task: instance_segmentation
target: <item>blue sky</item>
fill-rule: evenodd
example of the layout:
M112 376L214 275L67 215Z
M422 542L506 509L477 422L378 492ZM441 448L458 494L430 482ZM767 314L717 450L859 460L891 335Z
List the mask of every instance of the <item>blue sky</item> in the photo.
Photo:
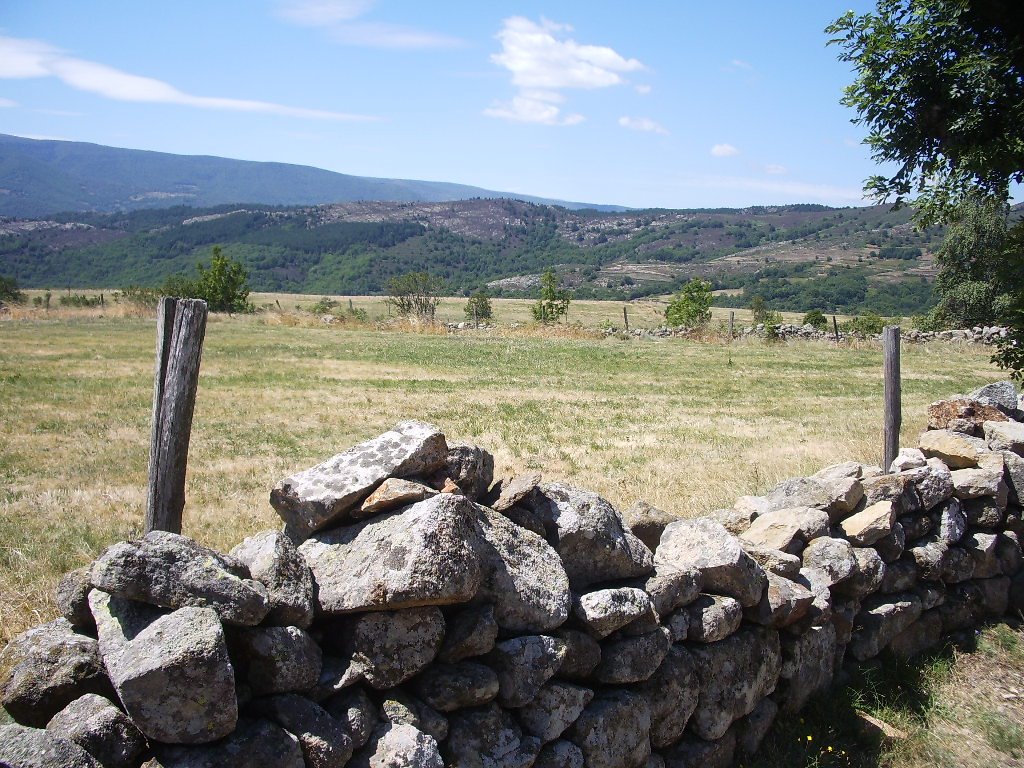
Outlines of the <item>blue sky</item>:
M554 198L640 207L699 207L810 202L861 205L861 184L876 168L861 140L865 134L838 100L853 74L826 43L823 27L848 9L865 13L873 2L634 2L489 2L385 0L289 0L192 2L5 0L0 4L0 133L84 141L122 147L304 164L357 175L449 181Z

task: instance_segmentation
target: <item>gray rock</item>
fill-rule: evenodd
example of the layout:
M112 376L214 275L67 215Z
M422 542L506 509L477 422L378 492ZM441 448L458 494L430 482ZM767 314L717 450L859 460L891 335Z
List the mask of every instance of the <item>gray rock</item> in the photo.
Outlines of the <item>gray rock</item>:
M541 747L540 739L523 735L522 730L509 713L492 704L485 707L457 711L452 717L450 734L444 749L444 757L449 768L529 768L537 758Z
M623 627L652 610L653 604L648 594L641 589L629 587L597 590L580 595L574 603L574 614L596 638L602 638Z
M339 768L347 763L353 752L352 741L341 724L317 704L297 694L284 694L254 700L249 706L253 711L274 722L297 738L308 768Z
M598 694L583 712L567 734L567 738L577 745L583 753L588 768L645 768L651 753L651 745L649 735L651 723L650 713L644 697L621 690L609 690Z
M654 631L643 635L607 641L602 645L602 660L592 675L597 682L609 684L621 684L639 682L648 679L663 661L671 645L671 632L662 626Z
M283 768L305 768L305 762L299 745L295 738L276 725L265 720L244 718L239 720L237 729L225 739L209 745L193 746L178 746L158 745L158 758L143 765L157 768L267 768L271 766Z
M861 601L857 598L846 598L837 596L833 603L831 619L830 623L836 628L836 645L845 647L850 641L855 624L856 618L860 611Z
M850 461L827 467L815 473L812 477L817 480L829 481L840 479L858 479L866 476L865 469L867 466L857 462Z
M933 528L937 530L937 539L946 544L953 544L959 542L967 529L967 519L959 500L951 498L936 509L933 513Z
M798 553L807 541L828 534L830 520L829 515L823 510L811 507L789 507L773 511L758 517L740 537L744 543L759 547L780 550L794 554Z
M899 474L887 474L864 481L864 496L863 503L860 508L868 507L883 501L892 501L896 508L896 515L906 514L921 511L922 503L917 493L915 485L907 475Z
M791 625L805 616L811 608L815 596L810 590L791 580L769 573L768 578L768 585L758 605L745 609L744 616L748 621L765 626L779 628Z
M323 653L321 672L316 687L305 693L309 698L319 703L362 681L362 675L353 662L350 649L346 650L339 645ZM343 656L332 655L333 652L341 652ZM331 646L335 645L332 639Z
M457 709L484 705L495 699L499 690L498 677L491 668L482 664L468 661L452 664L435 664L424 671L416 680L415 689L419 697L433 708L442 712L451 712Z
M733 509L741 514L742 517L746 518L748 523L753 521L757 517L768 512L773 508L770 502L764 496L755 496L745 495L738 498L734 503Z
M986 579L1002 575L1001 563L997 555L998 535L979 531L972 531L960 542L973 562L973 568L972 577L980 579Z
M351 768L444 768L444 763L439 750L438 743L433 737L408 724L383 724L374 731L366 748L356 755L347 765Z
M298 548L309 565L319 591L318 602L323 613L335 614L384 609L390 610L431 605L442 605L466 602L475 595L481 582L481 569L476 544L476 507L465 497L449 494L441 494L399 511L382 515L357 524L316 535Z
M856 660L861 661L875 657L887 646L889 642L917 620L922 612L922 604L920 599L911 592L900 595L871 596L863 602L861 611L857 618L858 629L854 632L848 650Z
M235 728L238 714L234 674L229 657L223 629L215 611L210 608L187 607L170 612L94 590L89 597L99 636L99 647L107 672L128 715L147 738L169 744L197 744L210 742L230 734Z
M1014 531L1006 531L999 535L997 544L996 555L1000 563L1002 573L1011 577L1017 574L1024 563L1024 554L1020 542L1020 537Z
M497 643L492 651L486 657L487 661L496 671L499 682L498 703L507 708L523 707L530 703L545 683L559 670L566 655L566 643L556 638L540 635L515 638Z
M674 612L665 618L665 626L669 631L672 643L680 643L686 640L689 636L689 628L690 618L688 610L685 607Z
M1024 457L1024 423L1013 421L985 421L983 427L986 441L990 449L994 451L1008 451Z
M440 661L452 663L468 658L484 655L492 649L497 638L499 629L494 617L494 606L489 604L467 607L448 617L444 640L437 657Z
M146 740L142 734L125 714L106 698L93 694L87 694L71 703L54 716L46 726L46 730L55 736L74 742L92 756L105 768L131 768L137 764L137 759L146 748Z
M706 516L719 522L731 533L738 536L742 535L751 525L757 516L747 510L738 510L734 508L732 509L719 509L711 511Z
M977 466L979 458L989 450L984 440L947 430L931 430L923 433L919 439L919 446L926 456L940 459L947 466L952 469L959 469Z
M857 566L857 561L854 555L852 545L844 539L833 538L824 536L811 541L801 554L804 567L817 569L828 576L831 586L840 582L852 575Z
M688 625L688 639L705 643L716 642L734 633L739 627L743 618L743 608L735 598L704 594L686 608L689 615Z
M966 396L983 404L994 406L1008 415L1014 416L1018 408L1018 393L1015 383L1007 380L986 385L975 390Z
M770 697L762 700L751 713L740 721L736 732L737 738L737 748L747 755L753 755L757 750L774 723L779 710L778 705Z
M268 614L270 607L268 591L261 583L239 576L240 564L184 536L156 530L135 541L117 543L108 548L92 565L90 579L96 587L110 594L170 609L189 607L212 608L225 623L249 626L259 624Z
M708 741L697 738L685 738L664 753L665 768L733 768L737 743L737 729L731 729L718 740Z
M516 525L529 531L543 538L547 538L547 532L540 516L531 510L519 505L515 505L504 510L500 513Z
M561 558L573 591L583 591L592 583L643 576L653 571L653 555L643 542L631 533L619 514L610 503L596 494L562 484L550 483L542 486L536 498L534 510L541 518L549 534L549 538Z
M581 749L571 742L559 739L544 746L534 764L534 768L585 768L585 759Z
M1007 486L1009 499L1020 505L1024 496L1024 458L1014 453L1008 452L1002 452L1004 463L1004 482Z
M829 586L829 577L824 573L814 568L802 568L796 582L808 590L813 596L811 605L801 625L821 624L831 619L832 609L832 591ZM838 585L835 589L836 595L841 594Z
M359 506L350 510L349 514L353 520L362 520L412 504L437 495L438 491L420 482L398 478L386 478Z
M13 719L21 724L41 728L59 711L85 693L103 693L109 690L96 641L92 638L76 633L68 619L58 619L33 628L14 637L0 653L0 702Z
M928 514L918 513L917 514L904 516L900 518L898 522L904 529L906 540L912 544L928 534L932 530L933 524L932 518Z
M988 529L995 529L1001 527L1004 522L1004 510L999 505L997 499L990 497L984 497L975 499L970 499L963 502L962 506L967 522L970 526Z
M381 711L382 721L394 724L405 724L414 726L433 738L440 743L449 735L449 721L446 717L423 701L396 688L384 699L381 705Z
M507 484L503 484L499 498L491 507L497 511L504 512L514 506L518 505L532 495L537 489L541 482L541 474L533 474L517 477Z
M663 534L656 558L656 563L685 570L697 570L701 572L705 591L734 597L745 607L757 604L767 584L767 579L762 568L743 549L738 539L728 532L721 524L706 518L692 520L680 520L669 525Z
M778 484L765 496L771 511L799 507L815 507L821 509L827 508L832 502L832 495L824 480L818 478L798 477L785 480Z
M702 739L713 740L722 738L736 719L752 712L761 699L774 690L781 668L781 655L778 631L764 628L745 628L721 642L692 648L701 685L698 704L690 721L690 729Z
M13 768L100 768L90 755L83 749L72 741L58 737L47 731L13 724L0 726L0 765Z
M1009 605L1009 592L1012 581L1007 577L1002 576L998 577L977 579L974 583L978 587L981 597L980 611L978 611L978 616L983 619L990 619L1003 616L1007 612Z
M892 462L889 468L889 472L899 473L909 469L921 468L926 466L926 458L921 450L915 448L911 448L903 447L899 452Z
M951 497L953 492L952 476L948 467L938 458L928 458L925 467L903 473L914 485L921 503L923 510L927 511Z
M919 578L926 581L939 581L942 577L943 567L950 545L934 534L933 534L920 540L913 546L908 548L907 552L914 560L918 568Z
M595 695L591 689L559 681L552 681L545 685L530 704L516 711L519 722L526 732L538 738L545 744L556 739L570 726L574 723Z
M911 558L905 558L887 565L879 590L883 594L891 594L908 591L917 585L918 577L918 569L915 561Z
M969 553L961 547L953 546L948 549L942 562L941 580L948 585L969 580L974 576L975 564Z
M641 589L648 594L658 616L664 616L681 607L693 602L701 592L703 578L700 572L694 569L679 569L656 561L653 573L645 578L630 580L627 585Z
M699 684L694 657L681 645L673 645L661 664L652 676L645 681L631 687L630 691L644 698L650 711L650 736L652 747L662 749L679 740L697 704L699 693Z
M266 531L247 538L231 550L230 555L247 566L252 578L264 585L269 593L270 610L265 622L275 625L308 628L312 622L314 611L313 582L310 570L290 539L279 531Z
M918 620L909 625L906 629L891 640L888 646L889 652L899 659L908 660L938 645L941 640L943 631L941 615L938 610L924 611Z
M369 740L379 721L376 705L371 700L362 687L353 687L332 698L322 705L326 712L340 722L345 732L351 740L355 749L362 749Z
M867 547L854 547L853 552L856 562L856 566L850 577L835 586L836 592L843 595L854 597L863 597L877 591L883 580L886 568L885 564L875 550Z
M322 651L312 637L298 627L261 627L241 629L233 632L229 638L229 647L238 680L246 682L253 696L260 696L269 694L305 691L314 687L318 682L322 667Z
M837 632L835 626L830 623L822 626L809 628L806 632L796 637L783 635L781 639L782 661L779 675L786 683L776 695L783 711L789 713L798 712L815 695L828 689L833 680L837 645Z
M544 632L560 625L568 618L571 602L569 580L558 553L541 537L513 523L504 516L485 507L478 507L477 528L479 532L476 545L482 577L475 599L493 604L493 614L498 626L513 632Z
M562 663L557 672L558 676L565 679L582 681L588 679L593 671L601 661L602 654L601 647L595 639L585 632L572 629L561 629L556 632L556 637L564 643L566 651Z
M284 522L289 535L299 542L314 532L350 519L350 512L387 477L427 476L445 464L448 450L444 435L435 427L418 421L406 421L376 438L353 447L316 466L281 480L271 492L270 502Z
M801 567L801 557L778 550L744 544L744 551L761 566L764 571L774 573L785 578L793 579L798 575Z
M63 617L69 621L73 626L79 629L90 630L94 625L88 602L88 594L92 587L89 574L91 569L87 566L70 571L65 574L58 583L54 596L57 607Z
M998 496L1001 491L1000 486L1003 486L1003 469L1001 465L998 469L981 467L956 470L951 473L954 487L954 495L961 500L972 499L985 496L994 497Z
M444 633L444 617L437 607L407 609L391 612L377 612L360 614L348 625L345 646L354 672L375 689L387 689L396 686L420 673L434 660L441 645Z
M661 534L666 526L675 520L678 516L653 506L642 500L638 500L621 515L633 533L654 553L660 541Z
M494 458L490 452L477 446L463 443L454 443L449 446L444 466L437 471L432 479L443 487L445 479L449 479L457 485L464 495L472 501L476 501L485 495L493 482Z

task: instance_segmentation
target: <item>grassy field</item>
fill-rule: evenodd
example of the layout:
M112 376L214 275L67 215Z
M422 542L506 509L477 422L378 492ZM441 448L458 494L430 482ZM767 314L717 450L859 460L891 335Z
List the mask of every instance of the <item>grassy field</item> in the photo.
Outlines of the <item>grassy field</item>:
M764 492L780 480L849 459L878 463L881 451L881 350L873 343L837 347L820 341L773 344L749 339L732 344L588 337L582 333L501 329L488 333L411 333L291 324L275 314L210 318L191 445L184 533L224 550L253 532L280 524L266 500L274 482L411 417L434 422L452 439L475 442L493 451L499 476L531 470L598 491L621 507L641 498L688 518L731 504L738 495ZM97 311L51 312L49 319L0 320L0 646L19 631L57 615L50 593L61 573L90 561L110 542L140 533L144 510L155 328L153 320ZM940 344L903 346L903 444L912 444L923 427L927 402L1002 378L981 347ZM803 747L801 765L848 765ZM895 761L908 767L933 763Z

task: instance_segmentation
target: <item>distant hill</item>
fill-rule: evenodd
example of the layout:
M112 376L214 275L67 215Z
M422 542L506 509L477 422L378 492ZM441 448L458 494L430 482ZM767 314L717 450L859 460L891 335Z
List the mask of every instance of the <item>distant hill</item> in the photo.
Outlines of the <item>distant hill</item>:
M631 299L670 292L695 275L708 279L724 293L716 301L742 307L759 294L775 309L806 311L813 308L847 312L871 310L887 315L920 313L930 304L935 252L942 240L941 230L915 231L908 211L874 207L836 209L818 205L765 206L742 209L646 210L610 213L489 198L442 202L351 202L328 205L279 207L254 204L196 208L182 206L115 213L68 213L44 219L0 221L0 274L34 288L157 286L170 274L193 271L196 261L208 259L213 244L248 268L253 290L333 295L383 293L390 278L415 270L443 277L452 292L465 293L486 285L494 295L534 295L540 271L552 266L579 298Z
M620 206L600 206L525 196L452 183L352 176L311 167L280 163L244 161L208 156L190 156L117 148L78 142L36 140L0 134L0 216L37 217L72 211L108 212L180 205L207 207L230 203L251 203L265 205L308 205L361 200L405 202L429 202L480 198L515 198L537 203L556 204L572 209L625 210Z

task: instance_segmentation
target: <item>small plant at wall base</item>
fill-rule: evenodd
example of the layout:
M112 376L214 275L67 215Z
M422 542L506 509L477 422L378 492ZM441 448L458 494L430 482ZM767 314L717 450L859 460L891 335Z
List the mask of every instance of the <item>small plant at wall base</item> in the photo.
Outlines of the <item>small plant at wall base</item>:
M687 283L673 298L666 309L666 321L671 326L680 326L691 329L705 326L711 318L711 306L712 298L711 283L695 277Z
M554 271L549 268L541 275L541 283L540 298L531 308L531 312L535 320L545 324L557 321L561 317L567 314L571 298L569 292L559 287L558 279Z

